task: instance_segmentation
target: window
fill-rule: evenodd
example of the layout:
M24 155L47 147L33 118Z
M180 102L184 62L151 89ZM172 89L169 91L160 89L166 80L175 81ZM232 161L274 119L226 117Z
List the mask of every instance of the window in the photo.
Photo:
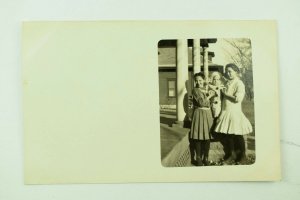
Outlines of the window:
M169 79L168 82L168 97L175 97L176 95L176 83L175 79Z

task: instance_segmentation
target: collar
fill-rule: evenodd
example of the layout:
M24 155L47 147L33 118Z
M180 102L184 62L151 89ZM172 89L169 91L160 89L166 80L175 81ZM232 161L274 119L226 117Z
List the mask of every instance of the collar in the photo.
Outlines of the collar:
M203 86L205 87L198 87L197 89L204 93L207 93L208 91L208 86Z
M227 85L231 85L239 80L237 77L231 80L228 80L227 83Z

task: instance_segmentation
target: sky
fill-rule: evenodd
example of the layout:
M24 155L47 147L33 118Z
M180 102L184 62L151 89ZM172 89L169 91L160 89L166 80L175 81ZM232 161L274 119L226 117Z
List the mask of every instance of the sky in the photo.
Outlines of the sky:
M225 48L228 51L230 51L232 48L228 45L224 39L217 39L217 42L215 43L209 44L209 51L211 51L215 53L215 57L213 57L212 61L213 63L225 66L227 64L231 62L226 55L226 53Z

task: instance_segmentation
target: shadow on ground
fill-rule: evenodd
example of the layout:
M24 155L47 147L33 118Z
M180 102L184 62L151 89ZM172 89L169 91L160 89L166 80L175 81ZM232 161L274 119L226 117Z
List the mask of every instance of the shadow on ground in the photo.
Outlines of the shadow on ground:
M168 125L170 127L172 127L172 123L173 125L176 121L176 119L165 117L160 116L160 123Z

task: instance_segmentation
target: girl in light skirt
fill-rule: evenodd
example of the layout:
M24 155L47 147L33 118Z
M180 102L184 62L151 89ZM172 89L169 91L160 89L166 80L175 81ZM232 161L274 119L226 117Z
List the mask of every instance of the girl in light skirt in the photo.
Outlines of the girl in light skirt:
M234 64L228 64L225 69L228 80L223 90L221 90L222 96L222 110L219 117L216 121L216 125L213 131L223 134L227 141L229 150L227 154L224 158L225 164L229 164L233 162L237 163L244 161L246 157L245 154L245 142L243 136L248 134L252 132L252 127L248 119L247 119L242 111L242 106L241 104L245 95L245 88L244 83L240 80L239 75L239 68Z

